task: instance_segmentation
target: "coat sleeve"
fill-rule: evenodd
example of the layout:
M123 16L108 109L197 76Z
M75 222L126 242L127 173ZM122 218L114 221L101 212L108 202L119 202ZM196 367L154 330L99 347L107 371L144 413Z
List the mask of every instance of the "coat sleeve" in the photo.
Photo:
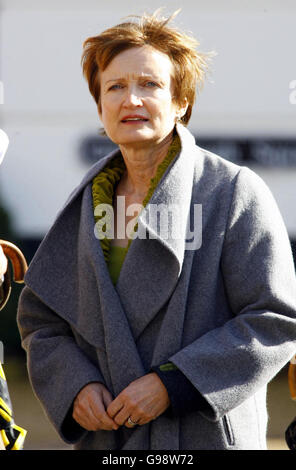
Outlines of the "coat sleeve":
M34 392L44 408L49 419L62 439L69 444L73 444L82 438L87 431L78 425L72 417L72 407L73 401L78 392L87 384L91 382L104 382L103 378L99 369L83 352L78 346L74 339L70 325L44 304L33 292L29 287L25 286L20 296L17 319L23 347L27 354L29 376Z
M224 239L220 266L226 293L233 317L222 326L208 332L169 358L193 384L206 399L211 406L211 411L204 413L208 419L217 420L252 396L268 383L290 359L296 350L296 292L295 269L288 235L278 208L270 191L260 177L244 166L237 176Z

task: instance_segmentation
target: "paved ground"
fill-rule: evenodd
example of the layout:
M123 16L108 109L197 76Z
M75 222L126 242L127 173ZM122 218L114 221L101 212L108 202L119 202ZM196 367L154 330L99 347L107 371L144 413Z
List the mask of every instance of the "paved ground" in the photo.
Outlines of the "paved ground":
M59 437L52 427L40 406L31 389L24 364L14 359L6 358L4 366L17 423L28 430L28 434L26 439L25 450L48 450L71 449L71 447L66 445ZM285 369L269 384L268 399L269 420L268 441L268 448L271 450L288 450L284 438L284 434L286 429L296 414L296 403L291 400L287 383L287 370Z

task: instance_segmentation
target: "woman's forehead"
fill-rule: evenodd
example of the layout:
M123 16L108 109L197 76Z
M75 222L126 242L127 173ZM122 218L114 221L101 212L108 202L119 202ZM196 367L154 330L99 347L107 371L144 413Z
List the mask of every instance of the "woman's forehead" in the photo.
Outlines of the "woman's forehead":
M105 83L109 80L124 79L133 80L137 80L142 77L158 78L161 80L165 80L169 79L173 72L173 65L169 57L163 53L149 46L144 46L126 50L120 53L113 59L105 70L100 74Z

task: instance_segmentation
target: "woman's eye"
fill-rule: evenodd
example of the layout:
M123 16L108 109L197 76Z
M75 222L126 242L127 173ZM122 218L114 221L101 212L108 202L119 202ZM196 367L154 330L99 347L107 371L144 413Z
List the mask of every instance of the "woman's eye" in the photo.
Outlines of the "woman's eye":
M120 84L114 84L116 85L112 85L109 89L110 90L114 90L123 88L122 87L122 85Z
M157 87L158 87L158 84L152 81L149 81L145 83L145 86L152 87L150 88Z

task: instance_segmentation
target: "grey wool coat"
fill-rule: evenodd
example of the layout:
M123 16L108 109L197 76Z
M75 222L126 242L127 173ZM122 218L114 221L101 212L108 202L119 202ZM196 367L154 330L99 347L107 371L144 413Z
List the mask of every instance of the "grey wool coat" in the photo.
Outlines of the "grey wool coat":
M259 176L246 167L240 167L196 146L193 136L183 125L176 125L182 147L181 151L165 172L146 209L153 203L182 206L178 220L183 236L159 235L157 222L143 213L139 216L138 225L148 237L134 239L127 254L116 287L112 284L99 241L95 236L91 186L92 179L115 154L116 150L95 164L70 196L40 246L29 267L19 302L18 323L23 345L27 353L29 374L33 388L52 424L65 442L74 444L74 449L183 450L206 449L265 449L267 420L266 401L266 385L296 352L296 287L294 266L287 232L276 204L269 190ZM148 424L130 429L123 427L117 431L88 432L75 423L71 415L72 404L77 393L88 383L94 381L103 382L114 397L132 381L150 371L151 366L172 361L207 400L210 406L206 412L194 411L177 418L165 413ZM186 244L188 220L193 220L195 203L202 209L198 222L202 228L202 238L192 250Z

